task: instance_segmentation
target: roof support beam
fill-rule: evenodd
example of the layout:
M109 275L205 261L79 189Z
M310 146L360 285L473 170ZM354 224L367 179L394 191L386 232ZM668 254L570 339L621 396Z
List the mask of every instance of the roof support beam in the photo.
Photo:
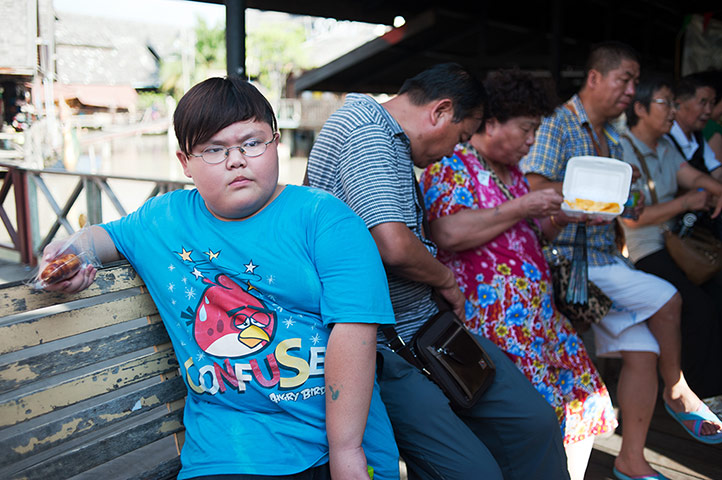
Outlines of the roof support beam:
M244 77L245 75L245 16L246 0L225 0L226 14L226 37L227 59L227 75L234 76Z

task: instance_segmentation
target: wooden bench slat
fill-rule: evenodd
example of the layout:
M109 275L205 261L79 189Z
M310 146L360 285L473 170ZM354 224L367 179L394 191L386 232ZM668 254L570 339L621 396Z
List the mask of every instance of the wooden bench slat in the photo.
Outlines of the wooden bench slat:
M164 462L153 469L145 472L143 476L143 480L168 480L172 479L175 480L181 468L180 456Z
M49 459L15 473L12 478L22 478L30 480L45 480L49 479L58 480L66 479L109 461L136 449L142 445L146 445L182 430L182 410L176 410L153 420L122 431L111 434L91 445L87 445Z
M177 377L137 390L132 390L121 397L113 398L97 405L67 415L31 429L25 430L13 437L0 439L0 451L5 452L0 458L0 468L42 452L62 443L139 415L166 403L174 402L185 397L186 389L181 377ZM182 402L175 408L182 408Z
M0 326L0 354L16 351L28 347L33 346L126 321L152 315L157 313L157 309L149 294L144 293L131 297L121 298L108 302L50 315L39 318L33 318L6 325Z
M12 284L0 289L0 316L5 316L30 311L49 306L68 302L80 299L93 297L98 295L127 289L144 285L142 280L129 264L125 264L118 266L99 270L93 284L84 291L71 295L62 293L39 291L21 283Z
M0 366L0 394L12 390L40 379L60 374L148 347L169 342L168 335L162 323L152 323L126 331L66 347L55 351L44 353L25 359L5 364Z
M116 390L126 385L132 384L155 375L158 375L179 368L172 348L137 357L123 363L113 365L61 383L40 391L30 393L18 399L13 399L0 404L0 427L10 426L15 424L101 394Z
M182 414L186 393L175 356L157 310L141 279L127 262L100 269L93 286L75 295L36 291L20 282L0 288L0 478L64 479L80 474L104 476L121 468L119 477L165 480L176 476L181 467L176 447L183 442ZM133 462L134 469L124 470L128 462Z

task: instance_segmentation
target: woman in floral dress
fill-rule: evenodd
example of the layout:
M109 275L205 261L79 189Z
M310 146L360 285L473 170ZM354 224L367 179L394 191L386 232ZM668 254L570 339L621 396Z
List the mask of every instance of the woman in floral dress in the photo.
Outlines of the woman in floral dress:
M571 220L560 212L562 197L551 189L530 193L528 185L517 165L532 144L542 116L551 112L551 104L545 89L531 75L518 71L502 71L491 74L486 83L490 100L480 132L473 135L468 143L457 145L454 155L430 166L422 173L421 182L433 239L439 246L439 259L451 268L466 299L466 326L490 339L502 348L554 408L560 421L572 479L583 479L594 436L613 431L617 423L608 392L576 332L568 320L559 313L554 305L550 272L538 238L527 219L534 220L547 237L553 237ZM498 185L502 181L514 199L509 199Z

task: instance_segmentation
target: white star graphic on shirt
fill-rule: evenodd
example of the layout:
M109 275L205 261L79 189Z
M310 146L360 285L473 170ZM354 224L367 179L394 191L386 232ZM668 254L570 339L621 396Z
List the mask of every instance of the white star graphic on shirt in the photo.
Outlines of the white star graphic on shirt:
M315 345L320 342L321 339L318 333L317 332L314 336L309 339L309 340Z
M273 275L269 275L267 278L267 283L270 285L274 283L275 281L275 277Z
M191 272L196 278L197 279L204 276L203 275L197 268L194 268L192 272Z
M191 287L192 288L186 288L184 292L184 293L188 300L190 300L194 298L196 294L195 290Z
M168 270L172 272L175 268L174 265L170 264L168 267Z
M168 290L171 292L175 291L174 290L175 285L173 283L169 283L168 286Z
M255 268L259 267L258 266L258 265L253 264L252 259L248 264L244 265L246 268L246 273L254 273Z
M293 318L288 318L283 322L286 326L286 328L288 328L292 327L295 323L292 319Z
M182 283L186 284L187 282L187 281L186 277L182 277L181 282L182 280Z
M199 362L204 360L205 358L205 354L203 352L199 352L196 356L196 360Z

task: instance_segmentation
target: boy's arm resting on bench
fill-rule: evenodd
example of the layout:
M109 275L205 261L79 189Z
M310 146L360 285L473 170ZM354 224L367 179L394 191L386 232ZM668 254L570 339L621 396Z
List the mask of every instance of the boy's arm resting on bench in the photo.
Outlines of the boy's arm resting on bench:
M93 224L89 229L88 233L92 238L92 244L94 247L94 254L101 264L105 264L109 262L120 260L122 257L116 248L110 236L104 228ZM59 291L67 293L75 293L83 290L92 284L95 278L96 270L92 265L86 265L71 277L50 285L45 286L44 289L50 291ZM43 265L55 257L59 248L65 244L64 240L53 242L46 247L43 252L43 256L40 267L42 272Z
M329 442L329 455L332 478L355 479L368 479L366 458L361 445L365 429L374 385L377 324L337 323L332 328L327 347L325 364L327 437Z

